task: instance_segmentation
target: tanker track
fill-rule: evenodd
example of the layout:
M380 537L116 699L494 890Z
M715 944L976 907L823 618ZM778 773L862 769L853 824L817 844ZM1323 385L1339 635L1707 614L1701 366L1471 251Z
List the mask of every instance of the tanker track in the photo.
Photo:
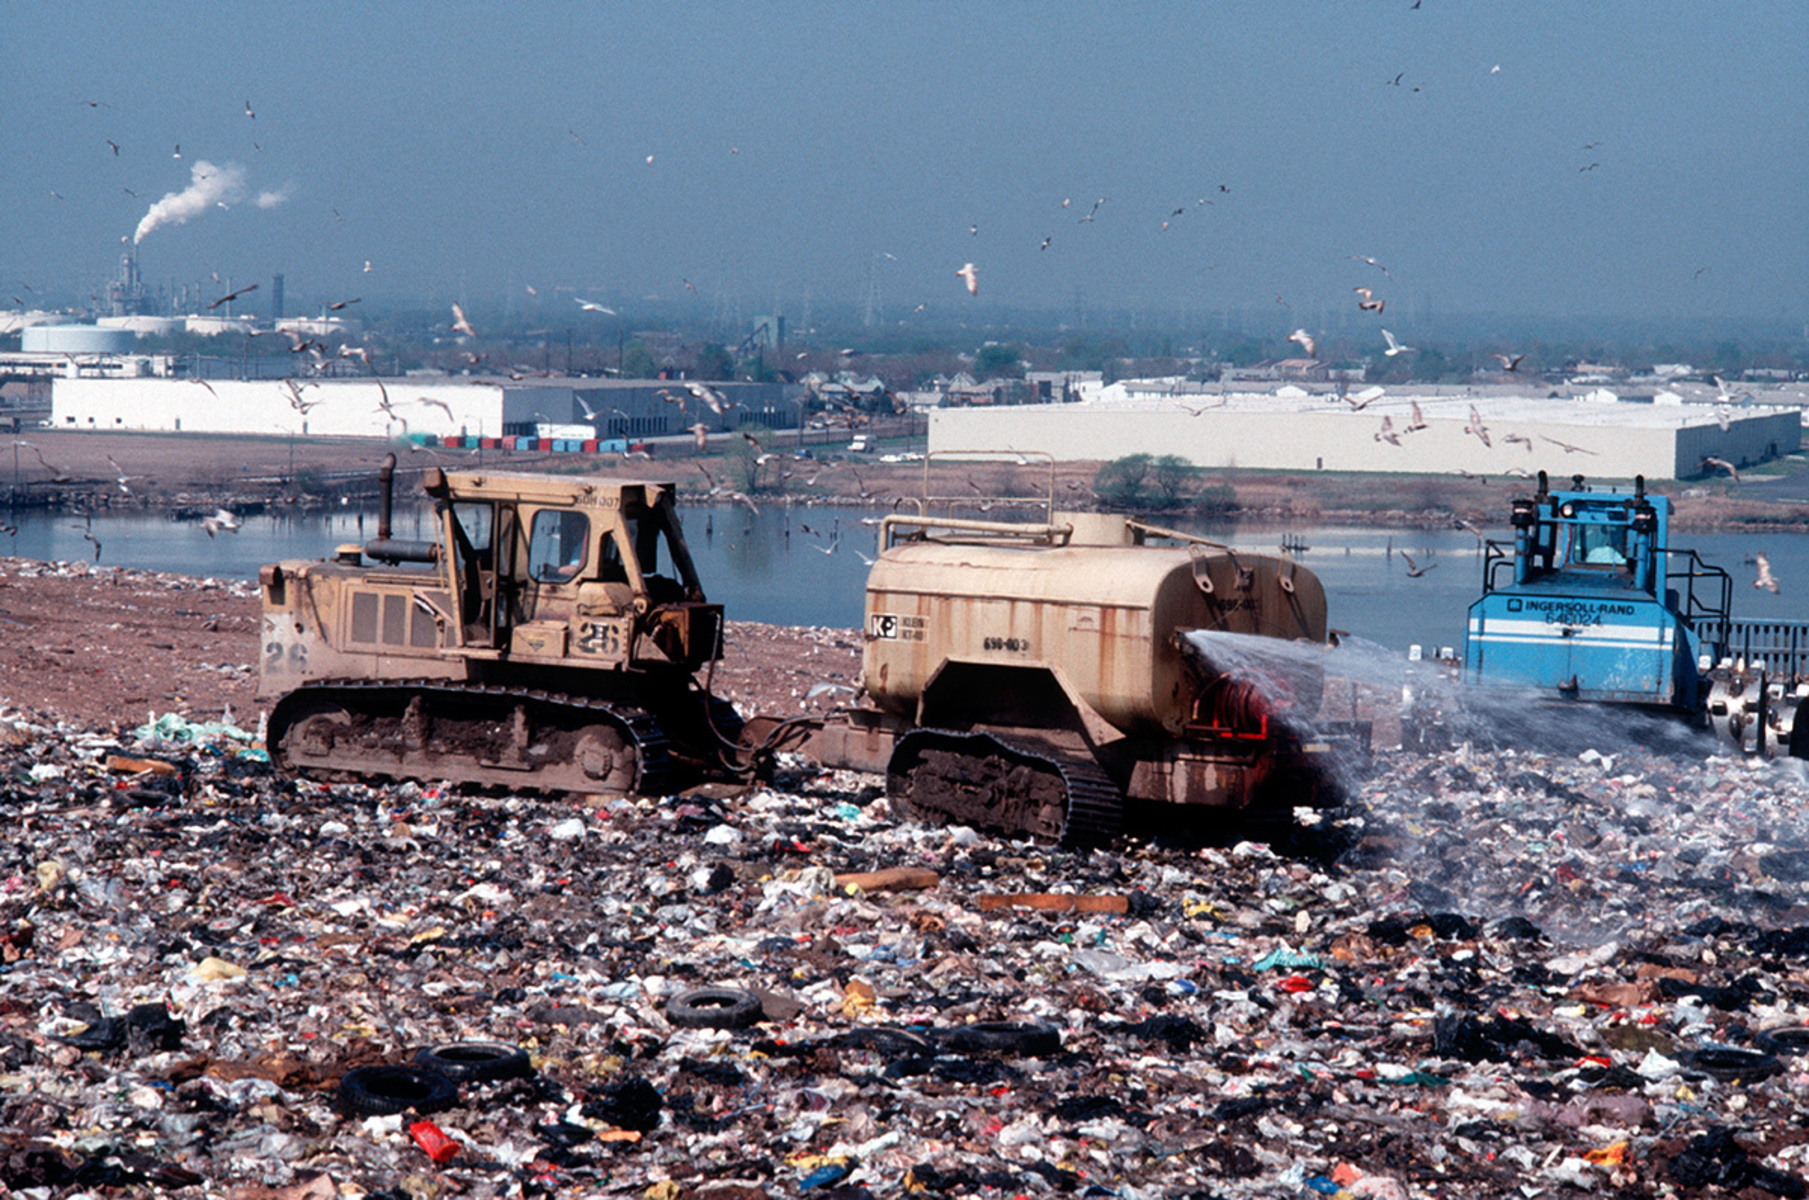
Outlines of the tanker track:
M1107 844L1122 830L1123 792L1088 755L1039 738L1005 737L988 731L921 728L901 738L892 758L896 765L902 755L915 755L918 761L909 767L888 769L888 794L902 801L912 817L943 823L963 822L996 831L1082 848ZM1038 815L1051 808L1050 785L1059 779L1062 818L1057 828Z

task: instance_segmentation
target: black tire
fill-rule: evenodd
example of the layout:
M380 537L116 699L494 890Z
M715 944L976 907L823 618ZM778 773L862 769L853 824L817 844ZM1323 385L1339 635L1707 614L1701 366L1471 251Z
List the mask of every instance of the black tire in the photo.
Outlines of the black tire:
M1687 1060L1691 1068L1723 1081L1739 1080L1758 1081L1780 1073L1783 1069L1782 1063L1775 1056L1757 1051L1732 1048L1705 1048L1692 1053Z
M533 1072L528 1054L519 1047L504 1043L472 1041L437 1044L420 1050L416 1056L416 1066L441 1074L459 1084L527 1076Z
M1809 1026L1798 1025L1779 1027L1762 1031L1754 1037L1754 1047L1769 1054L1796 1056L1809 1055Z
M964 1053L989 1052L1025 1057L1041 1057L1060 1052L1062 1045L1060 1031L1056 1026L1038 1022L982 1022L938 1032L936 1036L940 1049Z
M683 1028L741 1029L751 1026L763 1017L760 999L751 992L727 987L702 987L688 990L674 995L667 1001L666 1015L671 1024Z
M352 1069L342 1077L338 1091L340 1103L351 1113L365 1115L391 1115L411 1110L424 1115L455 1106L458 1099L457 1084L439 1072L403 1065L380 1065Z

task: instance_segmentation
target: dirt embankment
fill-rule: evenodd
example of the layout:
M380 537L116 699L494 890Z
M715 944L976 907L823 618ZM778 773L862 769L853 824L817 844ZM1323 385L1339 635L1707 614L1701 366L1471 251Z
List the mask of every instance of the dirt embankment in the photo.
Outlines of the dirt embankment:
M0 559L0 705L59 718L92 729L133 728L155 715L174 712L195 720L215 720L228 713L243 726L254 730L260 706L255 698L260 621L256 584L80 564L48 564L25 559ZM713 691L751 711L794 716L806 706L806 694L815 682L852 683L858 674L860 649L858 631L784 628L731 621L726 638L727 657L714 671ZM812 709L834 702L833 694L809 702Z

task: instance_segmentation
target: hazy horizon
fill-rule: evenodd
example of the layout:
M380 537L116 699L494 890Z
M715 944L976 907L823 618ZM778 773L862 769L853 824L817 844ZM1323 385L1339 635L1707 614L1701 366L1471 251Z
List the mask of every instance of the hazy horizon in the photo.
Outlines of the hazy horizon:
M0 9L0 195L12 220L0 246L0 299L83 298L114 274L123 241L141 233L140 266L149 285L286 278L295 311L334 298L567 309L562 325L592 319L573 300L697 319L777 311L800 329L815 309L930 329L998 319L1000 313L1242 315L1260 325L1418 328L1445 318L1789 327L1809 320L1809 167L1799 149L1809 138L1809 6L1778 1L1729 9L1627 0L1509 7L1391 2L1266 6L652 6L39 5ZM1357 285L1388 302L1386 316L1356 311ZM977 297L954 274L968 261L979 268Z

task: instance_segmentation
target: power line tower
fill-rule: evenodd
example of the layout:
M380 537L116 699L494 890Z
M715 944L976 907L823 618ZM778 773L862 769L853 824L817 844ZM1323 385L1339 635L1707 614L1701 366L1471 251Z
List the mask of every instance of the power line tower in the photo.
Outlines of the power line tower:
M864 328L871 328L876 325L879 305L879 286L877 276L877 257L867 264L864 292L864 306L862 322Z

